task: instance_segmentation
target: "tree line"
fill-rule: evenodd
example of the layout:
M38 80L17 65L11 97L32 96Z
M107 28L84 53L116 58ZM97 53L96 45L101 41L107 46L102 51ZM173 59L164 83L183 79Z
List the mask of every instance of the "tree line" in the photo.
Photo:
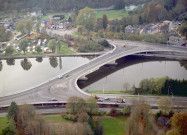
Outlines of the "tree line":
M137 95L138 91L140 94L149 94L164 95L168 95L183 96L187 96L187 80L183 80L171 79L167 77L163 77L161 78L144 79L140 81L139 88L141 89L136 90L135 92Z
M34 0L30 1L26 0L0 0L0 11L5 11L16 10L20 12L22 11L29 10L41 9L45 11L51 11L49 10L57 11L72 10L70 9L76 8L80 9L85 7L88 6L92 8L109 7L107 6L117 5L114 7L119 8L121 8L121 3L125 5L130 4L139 3L143 3L149 0L101 0L103 1L97 0L59 0ZM122 7L124 7L123 5Z

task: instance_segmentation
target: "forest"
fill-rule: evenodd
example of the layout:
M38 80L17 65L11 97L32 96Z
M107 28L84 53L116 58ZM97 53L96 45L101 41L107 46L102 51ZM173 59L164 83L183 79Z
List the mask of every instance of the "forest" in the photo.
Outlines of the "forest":
M44 11L52 11L50 10L57 11L68 11L75 8L79 9L83 8L87 6L91 8L95 8L108 7L114 5L118 6L119 5L122 3L125 7L125 5L135 4L144 3L147 1L151 1L149 0L29 0L31 1L25 0L0 0L0 11L18 10L17 11L21 12L22 9L23 11L27 9L28 10L42 9Z

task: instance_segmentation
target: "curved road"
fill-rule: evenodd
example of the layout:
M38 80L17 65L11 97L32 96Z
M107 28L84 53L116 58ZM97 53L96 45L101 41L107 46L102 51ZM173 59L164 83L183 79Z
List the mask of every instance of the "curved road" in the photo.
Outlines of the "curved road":
M84 98L86 98L90 96L90 95L80 90L78 86L77 87L77 82L78 78L96 70L101 66L114 61L117 59L125 56L143 52L175 52L181 54L182 52L184 58L187 59L187 48L183 47L169 46L158 44L153 44L149 43L119 40L111 41L113 40L108 40L110 44L114 45L115 46L113 50L92 60L88 63L80 66L69 72L65 74L59 76L62 76L62 79L56 78L42 85L27 91L13 95L0 98L0 106L4 106L8 105L13 101L14 101L18 104L30 103L41 102L51 102L52 99L55 99L59 101L67 101L68 98L72 96L78 96ZM174 97L178 100L182 101L183 105L187 106L187 99L182 97ZM151 98L147 101L151 104L155 104L157 100L150 97L145 97L147 98ZM126 46L127 47L122 47L122 46L125 42ZM122 95L115 95L115 97L120 96ZM101 93L100 97L104 96ZM127 103L130 103L130 99L129 102L127 99ZM114 95L111 96L114 97Z

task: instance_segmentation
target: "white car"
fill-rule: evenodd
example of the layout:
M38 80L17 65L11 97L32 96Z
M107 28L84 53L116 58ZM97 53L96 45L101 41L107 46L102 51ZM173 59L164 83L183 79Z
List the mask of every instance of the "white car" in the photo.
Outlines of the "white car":
M98 99L99 102L103 102L103 99Z

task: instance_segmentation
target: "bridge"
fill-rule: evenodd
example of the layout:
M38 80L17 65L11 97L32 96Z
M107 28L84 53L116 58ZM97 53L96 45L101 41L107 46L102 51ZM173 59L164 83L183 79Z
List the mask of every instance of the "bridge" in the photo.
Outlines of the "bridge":
M85 64L81 65L78 67L64 74L60 75L58 75L62 77L60 80L57 76L48 82L34 88L27 90L24 92L4 97L0 97L0 106L4 106L8 105L13 101L17 102L19 104L28 103L45 102L49 102L53 99L60 101L67 101L68 98L72 96L78 96L83 98L87 98L91 95L83 91L78 87L77 82L79 78L84 77L88 74L100 68L100 67L109 63L113 63L118 59L122 57L135 54L144 55L148 55L148 53L155 53L154 56L157 53L162 54L162 57L167 57L178 58L182 59L187 60L187 48L185 47L170 46L159 44L140 42L131 41L117 40L111 41L113 40L108 40L108 41L114 48L110 51L96 58ZM151 101L150 99L149 103L153 104L157 101ZM181 96L182 101L184 99L186 103L187 99L182 97ZM165 55L166 51L172 54L167 54ZM126 47L121 46L126 43ZM100 95L101 98L104 95ZM116 97L118 96L117 94Z

